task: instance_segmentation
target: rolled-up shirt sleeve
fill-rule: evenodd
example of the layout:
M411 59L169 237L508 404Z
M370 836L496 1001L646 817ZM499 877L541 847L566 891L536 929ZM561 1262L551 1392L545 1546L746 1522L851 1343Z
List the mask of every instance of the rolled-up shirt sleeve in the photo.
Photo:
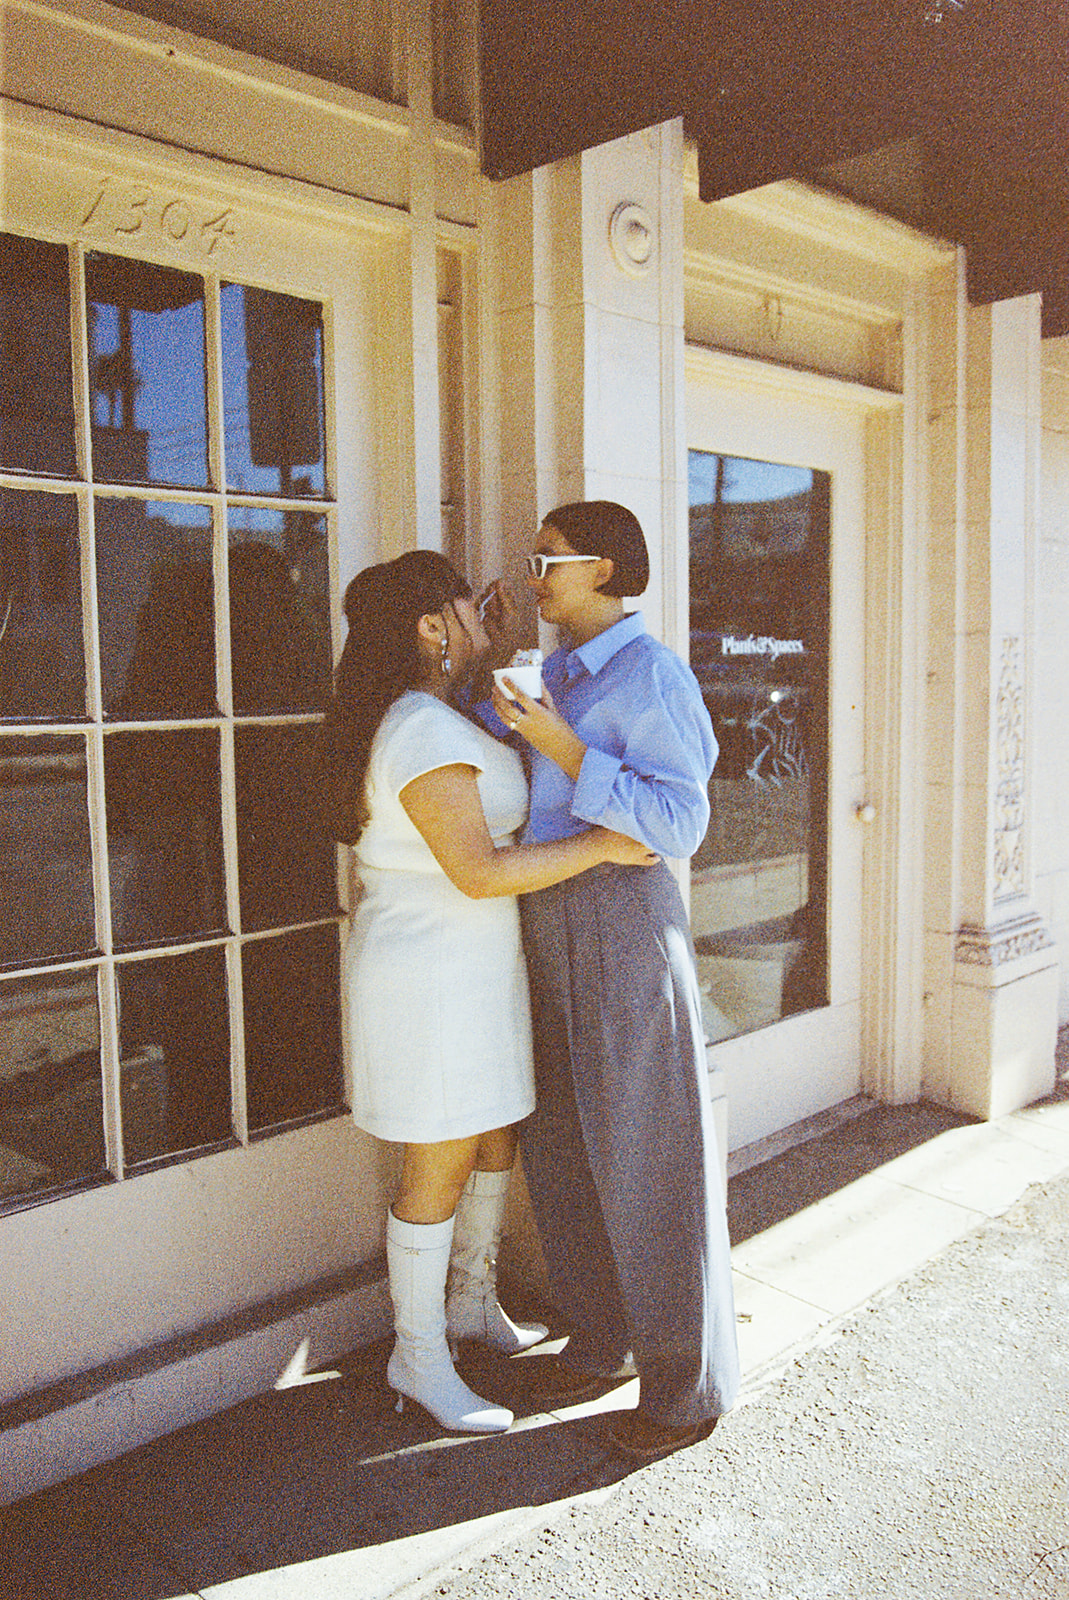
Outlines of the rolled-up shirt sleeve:
M623 749L619 756L588 746L574 791L571 812L579 820L607 827L636 838L660 854L674 858L691 857L704 836L709 820L708 781L716 759L717 747L712 725L697 686L686 671L669 659L660 661L645 686L644 705L630 717Z

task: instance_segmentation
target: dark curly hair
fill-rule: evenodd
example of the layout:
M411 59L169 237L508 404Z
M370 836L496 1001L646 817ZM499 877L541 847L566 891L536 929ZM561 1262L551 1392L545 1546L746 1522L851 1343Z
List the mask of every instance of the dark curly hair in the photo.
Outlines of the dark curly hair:
M365 779L372 740L386 711L404 692L420 685L423 669L417 641L417 622L422 615L439 613L453 600L472 596L469 584L443 556L431 551L415 551L363 570L349 584L343 601L349 631L335 677L335 686L318 741L318 786L322 816L331 835L344 843L356 843L368 820Z

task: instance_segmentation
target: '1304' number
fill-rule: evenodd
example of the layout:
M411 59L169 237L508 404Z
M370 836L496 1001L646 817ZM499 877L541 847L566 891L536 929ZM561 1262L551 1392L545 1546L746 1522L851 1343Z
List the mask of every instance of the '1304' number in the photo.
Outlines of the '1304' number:
M140 186L117 188L104 177L80 220L82 228L93 222L98 226L110 227L116 235L130 237L155 231L175 243L188 239L199 241L205 253L210 254L235 238L233 209L227 208L207 213L181 198L163 198Z

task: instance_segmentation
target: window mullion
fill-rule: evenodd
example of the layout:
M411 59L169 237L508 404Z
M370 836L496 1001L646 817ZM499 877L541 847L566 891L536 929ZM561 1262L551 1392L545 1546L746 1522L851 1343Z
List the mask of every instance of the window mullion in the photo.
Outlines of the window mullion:
M125 1163L123 1143L120 1087L121 1081L118 1000L114 958L108 954L98 968L98 989L100 1013L101 1054L104 1065L102 1089L106 1160L110 1171L115 1178L124 1177Z
M249 1144L249 1133L245 1065L244 1003L240 940L231 937L226 946L231 1046L231 1089L232 1123L235 1136L243 1146Z
M94 502L92 484L91 376L89 370L88 310L86 301L84 247L75 244L70 250L72 362L77 463L82 482L77 491L79 511L84 654L86 674L87 748L87 802L89 814L97 941L105 956L97 969L102 1081L102 1109L107 1167L114 1177L122 1178L124 1169L121 1117L119 1023L114 968L111 890L104 785L103 693L101 672Z
M219 275L213 274L205 277L205 320L210 474L214 491L212 495L216 659L218 704L223 715L220 731L221 812L227 921L232 933L226 942L227 985L231 1049L231 1111L234 1134L244 1146L249 1140L246 1087L240 935L241 923L237 845L236 782L230 628L229 546L226 486L222 328Z

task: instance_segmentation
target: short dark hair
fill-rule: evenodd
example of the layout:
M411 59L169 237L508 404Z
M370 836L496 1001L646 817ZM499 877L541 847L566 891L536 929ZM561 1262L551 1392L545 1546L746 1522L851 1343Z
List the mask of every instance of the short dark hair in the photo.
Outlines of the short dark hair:
M602 588L603 593L618 598L640 596L649 582L649 562L647 546L640 524L635 514L619 503L603 500L593 500L565 504L546 514L542 520L556 529L578 554L612 559L614 566L613 575Z

